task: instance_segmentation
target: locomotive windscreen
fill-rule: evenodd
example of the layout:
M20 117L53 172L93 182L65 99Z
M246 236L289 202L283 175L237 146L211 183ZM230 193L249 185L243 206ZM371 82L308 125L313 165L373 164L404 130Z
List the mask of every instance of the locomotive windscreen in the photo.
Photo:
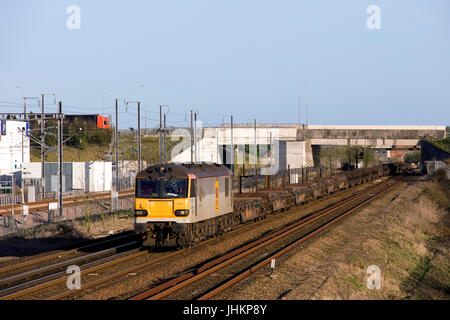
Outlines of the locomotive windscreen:
M188 195L188 179L153 179L137 178L136 181L136 198L158 198L162 199L171 198L186 198Z

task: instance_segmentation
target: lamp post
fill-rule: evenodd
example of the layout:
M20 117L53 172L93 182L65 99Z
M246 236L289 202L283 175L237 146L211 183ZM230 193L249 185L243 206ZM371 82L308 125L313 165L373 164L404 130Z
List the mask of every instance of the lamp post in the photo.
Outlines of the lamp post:
M304 85L306 89L306 129L308 129L309 121L309 112L308 95L308 88L309 88L307 84L305 83Z
M25 127L21 127L21 196L22 216L23 216L24 196L24 184L23 175L24 155L24 137L27 133L26 129L26 122L23 123L25 123ZM38 105L40 101L41 100L37 97L23 97L24 103L23 117L24 119L22 120L26 121L27 118L26 113L26 101L34 99L38 101Z
M41 188L42 198L44 198L45 188L45 119L44 121L45 115L44 116L45 111L45 104L44 99L45 95L49 95L53 96L54 100L54 104L56 105L56 95L54 94L48 94L45 93L41 94Z
M231 162L233 178L234 178L234 170L235 172L234 163L234 146L233 129L233 117L231 114L230 118L230 122L231 136Z
M305 88L306 88L306 120L306 128L308 124L308 111L309 113L308 106L308 95L307 91L308 87L307 83L303 83L300 87L300 89ZM301 112L300 105L300 95L299 97L299 125L300 123L301 125L300 120L301 115L300 117Z
M147 109L145 97L144 98L141 94L140 96L140 100L143 102L144 106L144 114L145 122L144 120L145 126L144 135L148 134L147 133L147 127L148 129L147 122ZM138 89L144 88L144 86L143 84L139 84L138 87Z
M164 107L169 107L169 105L159 105L160 120L159 137L159 163L162 163L163 161L163 148L162 143L163 145L162 136L162 131L163 129L162 124L163 120L162 109Z
M194 163L193 152L193 138L194 140L193 133L193 112L191 109L190 114L190 147L190 153L191 163Z
M254 166L255 172L255 192L258 192L258 182L257 165L258 161L257 142L257 134L256 119L254 119L254 154L255 168Z
M135 103L137 104L138 118L138 133L137 131L138 137L138 172L140 172L142 168L141 167L141 137L140 118L140 110L141 102L139 101L130 101L125 103L128 105L130 103Z
M104 92L106 89L110 89L106 86L104 86L102 90L102 117L104 114Z
M115 190L117 192L120 190L119 185L119 172L118 174L119 166L119 141L118 120L118 103L120 99L123 103L126 103L126 100L122 98L116 98L115 101L115 133L114 137L115 143Z
M231 170L233 174L233 178L234 176L234 170L235 172L234 164L235 160L234 159L234 146L233 127L233 115L228 115L231 118L230 119L230 140L231 148L230 152L231 160ZM225 164L229 164L228 161L228 157L225 162L227 163ZM222 115L224 116L222 117L228 116L226 115ZM226 141L223 142L226 144Z

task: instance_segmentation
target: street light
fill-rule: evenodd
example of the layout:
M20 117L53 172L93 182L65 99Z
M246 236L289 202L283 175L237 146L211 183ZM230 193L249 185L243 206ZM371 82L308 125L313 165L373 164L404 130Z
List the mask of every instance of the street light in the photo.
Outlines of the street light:
M24 154L24 135L26 135L26 122L23 123L25 123L25 127L21 127L23 128L18 130L20 130L22 134L21 135L21 192L22 212L22 217L23 215L24 195L24 187L23 174ZM23 113L24 117L24 121L26 121L26 101L29 100L34 99L38 101L38 106L41 100L37 97L23 97L24 103L24 108Z
M167 112L169 112L169 105L159 105L160 117L159 137L159 163L162 163L163 157L163 148L162 144L163 144L162 132L163 128L162 123L163 119L162 110L163 107L167 107ZM165 136L165 132L164 130L164 134ZM165 113L164 116L165 118ZM165 140L164 143L165 145ZM165 128L164 129L165 131Z
M307 83L303 83L300 87L300 89L305 88L306 88L306 128L308 125L308 93L307 91L308 87ZM299 125L301 124L300 119L300 110L301 112L300 105L300 95L299 97Z
M45 111L45 105L44 98L46 95L51 96L53 96L54 100L54 104L56 105L56 95L54 94L43 93L41 96L42 103L41 104L41 192L43 197L45 193L45 119L44 121L45 115L44 116Z
M118 171L119 161L119 144L118 117L118 103L120 99L124 104L126 104L126 100L122 98L116 98L115 101L115 137L114 135L115 143L115 186L116 190L114 191L118 192L120 188L119 187L119 175ZM123 161L122 164L123 166Z
M105 86L104 86L102 90L102 117L104 114L104 91L107 89L109 89L109 87Z
M138 158L138 172L142 171L141 170L141 137L140 118L140 106L141 102L139 101L127 101L126 103L127 107L129 103L135 103L137 104L138 118Z
M257 134L256 119L253 119L254 123L254 145L253 150L254 154L253 159L255 162L254 168L255 172L254 174L255 178L255 190L257 193L258 189L258 184L257 165L258 161L257 142Z
M144 135L148 134L147 133L147 127L148 129L147 122L147 111L145 97L144 98L141 94L140 99L141 100L142 100L144 104L144 110L145 124L145 128ZM145 85L141 84L139 86L138 84L138 89L143 88L145 87L143 86Z
M233 115L223 115L223 117L228 116L230 117L230 131L231 145L231 149L230 154L231 152L231 168L234 178L235 167L234 151L234 146L233 127ZM229 160L227 159L226 159L227 161ZM244 161L245 163L245 160Z

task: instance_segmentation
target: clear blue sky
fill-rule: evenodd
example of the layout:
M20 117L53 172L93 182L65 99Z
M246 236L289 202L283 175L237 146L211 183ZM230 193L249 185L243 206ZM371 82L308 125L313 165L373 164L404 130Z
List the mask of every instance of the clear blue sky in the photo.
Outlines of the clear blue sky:
M147 1L93 1L81 0L59 1L31 1L1 0L0 5L0 109L4 112L21 110L22 96L37 96L44 92L56 93L63 104L63 111L74 113L101 113L103 87L109 87L104 91L106 113L112 113L115 96L130 100L145 99L149 126L155 126L158 118L157 104L170 104L168 117L170 125L186 125L185 114L191 108L199 111L200 117L208 125L220 124L225 115L233 114L236 122L246 122L254 118L259 122L297 123L299 94L302 100L302 123L305 118L306 89L299 86L303 83L308 83L310 124L373 124L450 125L450 0L396 1L363 0L345 1L239 1L231 0ZM67 7L73 3L81 8L81 30L70 30L66 27ZM368 5L379 5L381 12L381 30L369 30L366 25ZM136 106L130 104L128 112L121 106L121 127L136 127ZM33 101L29 101L31 110L38 110ZM55 111L56 107L52 105L46 110Z

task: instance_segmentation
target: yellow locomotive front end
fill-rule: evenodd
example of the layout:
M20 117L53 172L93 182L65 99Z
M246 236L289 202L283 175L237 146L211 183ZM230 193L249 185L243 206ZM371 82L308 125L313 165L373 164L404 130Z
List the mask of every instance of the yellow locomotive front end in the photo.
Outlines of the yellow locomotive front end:
M217 235L229 229L234 224L231 171L222 165L214 164L169 164L153 165L138 173L136 178L135 205L135 220L134 229L139 235L143 245L148 246L173 246L184 247L211 236Z
M134 229L136 233L140 234L141 239L145 245L179 245L186 228L185 224L189 222L189 213L190 201L189 197L190 181L189 176L175 170L170 170L165 166L160 166L156 168L150 168L150 172L138 175L136 178L135 197L135 220Z
M136 178L136 190L135 207L136 219L140 219L141 222L146 221L154 221L177 220L181 217L185 219L189 214L189 199L188 195L189 179L169 179L161 178L157 179L141 178Z

